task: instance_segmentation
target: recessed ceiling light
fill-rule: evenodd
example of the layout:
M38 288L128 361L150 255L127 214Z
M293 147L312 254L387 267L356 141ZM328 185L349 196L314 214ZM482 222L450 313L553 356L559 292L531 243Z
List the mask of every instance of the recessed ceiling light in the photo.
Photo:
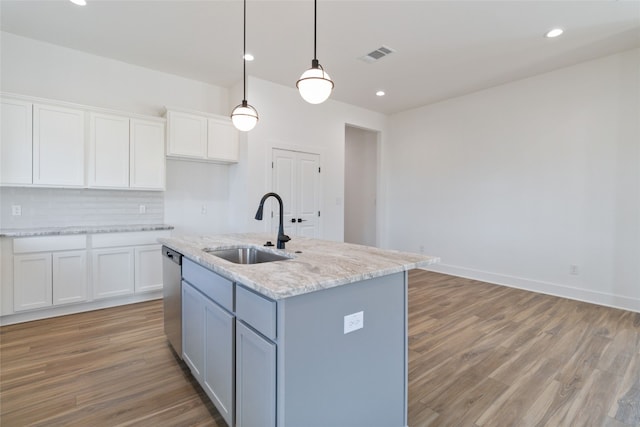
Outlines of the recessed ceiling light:
M73 3L80 6L85 6L86 4L86 0L69 0Z
M247 61L252 61L254 60L254 56L252 54L248 53L246 53L243 58Z
M385 92L381 90L380 90L376 92L376 96L380 97L385 96Z
M555 28L550 30L545 34L546 39L547 38L554 38L559 36L563 34L564 30L560 28Z

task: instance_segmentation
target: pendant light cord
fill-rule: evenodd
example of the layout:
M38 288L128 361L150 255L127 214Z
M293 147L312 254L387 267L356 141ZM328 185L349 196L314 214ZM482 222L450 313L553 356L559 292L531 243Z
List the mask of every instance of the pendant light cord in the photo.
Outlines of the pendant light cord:
M247 102L246 101L246 0L244 0L243 26L243 101Z
M317 28L317 0L314 0L314 60L317 60L316 48L317 44L317 31L316 26Z

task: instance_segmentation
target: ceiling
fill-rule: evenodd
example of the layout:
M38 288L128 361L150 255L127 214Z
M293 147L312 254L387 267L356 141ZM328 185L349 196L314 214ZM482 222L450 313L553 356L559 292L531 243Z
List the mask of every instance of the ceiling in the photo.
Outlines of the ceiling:
M640 0L554 1L535 0L485 1L415 1L319 0L317 58L336 83L332 99L388 114L439 101L606 55L640 46ZM84 8L64 0L1 0L1 30L12 33L225 87L239 83L242 75L242 1L89 0ZM310 67L313 54L313 2L309 0L270 1L266 0L249 0L247 7L247 50L257 58L246 66L249 75L293 87L303 71ZM394 53L372 64L357 59L383 45L392 48ZM558 26L565 28L565 34L554 40L542 36L549 29ZM385 97L374 96L377 90L385 90Z

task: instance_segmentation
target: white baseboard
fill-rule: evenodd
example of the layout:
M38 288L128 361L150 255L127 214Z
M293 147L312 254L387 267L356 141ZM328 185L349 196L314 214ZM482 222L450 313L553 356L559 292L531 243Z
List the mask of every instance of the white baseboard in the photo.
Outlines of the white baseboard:
M486 282L499 285L566 298L640 313L640 298L635 298L573 287L565 285L523 278L444 264L436 264L422 269Z
M113 307L135 303L159 299L163 298L163 290L148 292L136 295L104 299L81 303L58 306L44 309L38 309L10 314L11 315L0 316L0 326L2 326L60 316Z

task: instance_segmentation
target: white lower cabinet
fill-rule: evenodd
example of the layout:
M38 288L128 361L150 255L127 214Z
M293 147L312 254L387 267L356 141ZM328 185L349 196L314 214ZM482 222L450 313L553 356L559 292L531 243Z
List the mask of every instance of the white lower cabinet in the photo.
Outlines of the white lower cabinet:
M87 297L86 251L61 252L14 255L14 310L19 311L85 301Z
M134 252L133 248L111 248L107 249L94 249L92 252L92 263L93 275L92 279L93 287L93 295L94 299L98 299L133 294L134 292Z
M14 310L19 311L52 306L52 262L50 253L40 253L38 254L14 255Z
M161 245L156 243L158 238L170 236L168 231L145 231L143 232L128 232L97 234L91 236L92 256L92 268L93 298L97 299L136 294L160 290L162 289L162 262Z
M17 312L83 301L87 301L87 275L86 236L72 235L68 236L44 236L13 239L13 310Z
M151 245L149 246L142 246L134 248L135 266L134 288L136 293L153 291L162 289L163 284L161 258L161 245Z
M81 251L59 252L52 253L52 273L53 305L58 305L86 301L87 299L87 261L86 250Z

